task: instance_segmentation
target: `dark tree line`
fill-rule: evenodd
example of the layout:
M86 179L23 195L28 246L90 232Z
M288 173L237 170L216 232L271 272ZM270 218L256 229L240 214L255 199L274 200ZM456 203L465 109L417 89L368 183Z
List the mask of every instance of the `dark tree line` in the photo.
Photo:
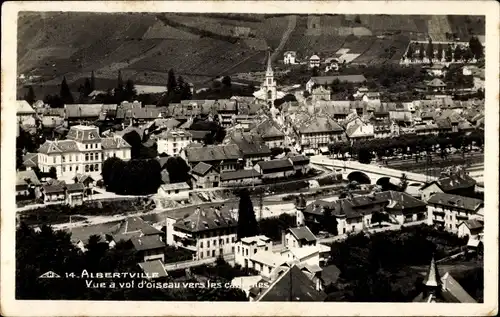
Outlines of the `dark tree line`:
M159 162L153 159L147 160L131 160L126 162L116 157L112 157L105 160L103 164L102 175L104 184L107 190L117 194L128 195L144 195L156 193L162 182L161 179L161 168Z
M237 236L238 240L242 238L255 236L258 232L258 228L254 209L252 201L249 193L247 189L242 189L239 193L240 200L239 201L238 213Z
M158 107L165 107L172 103L178 103L182 100L187 100L192 99L191 86L183 79L182 75L176 78L174 70L170 69L168 73L167 83L166 87L168 91L162 96L157 104Z

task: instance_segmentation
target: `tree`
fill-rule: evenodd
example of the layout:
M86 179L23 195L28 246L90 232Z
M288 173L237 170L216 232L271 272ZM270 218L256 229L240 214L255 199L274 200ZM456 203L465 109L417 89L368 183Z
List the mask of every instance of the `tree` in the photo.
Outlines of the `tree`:
M74 103L74 100L69 87L68 85L65 77L63 77L63 78L60 89L60 97L64 105L65 104L70 104Z
M171 69L168 71L167 86L167 92L172 92L176 90L177 86L177 84L174 71L175 70Z
M86 98L90 93L92 93L93 90L91 86L91 82L89 78L86 78L84 84L83 88L83 92Z
M434 49L433 45L432 40L430 37L429 40L427 47L426 55L430 62L434 57Z
M460 61L463 57L463 51L460 45L456 45L455 49L453 55L454 53L454 60L456 61Z
M414 51L413 44L414 43L410 43L408 46L408 48L406 54L406 58L410 60L414 59L413 58Z
M96 89L95 78L94 71L92 71L91 74L90 82L90 86L91 92L95 90Z
M135 159L139 158L140 151L143 145L142 144L142 138L137 131L133 130L133 131L127 133L123 135L123 139L131 146L131 159Z
M422 62L425 56L425 48L424 43L420 43L419 52L419 58Z
M49 177L53 179L57 179L57 172L55 167L53 166L51 167L50 168L48 174Z
M189 182L190 178L189 174L190 168L189 166L183 158L179 156L169 157L165 165L167 172L169 173L170 183L174 183Z
M401 178L400 176L400 181L399 188L400 186L400 191L404 192L406 189L408 185L408 178L406 174L407 173L402 173Z
M441 43L439 43L437 49L437 53L436 57L440 62L443 58L443 47Z
M33 105L34 104L36 100L36 96L34 92L33 86L29 86L28 89L27 93L25 94L24 99L26 101L31 105Z
M231 86L231 77L227 76L224 76L222 79L222 84L225 86L223 87L230 88Z
M358 151L358 161L361 163L365 164L369 164L371 161L373 157L373 155L369 148L364 147L360 147Z
M338 222L336 217L333 214L333 210L329 207L328 206L324 208L324 218L323 229L329 233L333 235L338 235L338 230L337 226Z
M446 63L447 62L451 62L453 59L453 51L451 45L448 45L446 49L445 56Z
M117 81L117 85L116 87L118 91L123 91L124 87L123 79L122 77L121 70L119 70L118 73Z
M137 95L137 91L135 87L135 85L133 81L129 79L126 82L123 95L124 100L131 101L133 101Z
M462 51L462 57L466 63L469 62L473 57L474 59L474 55L470 48L466 48L466 49Z
M355 21L357 24L361 24L361 19L359 15L356 15L355 20Z
M237 240L245 237L249 237L257 235L257 223L252 201L251 200L248 190L244 189L239 192L240 201L239 202L238 216L237 233Z
M320 75L319 70L319 68L317 67L313 67L312 70L312 75L310 76L314 77L318 77Z
M372 215L371 222L374 223L378 223L380 227L381 226L381 222L387 222L389 221L389 217L387 213L382 212L378 211L379 212L374 212Z
M475 58L479 60L479 59L484 57L484 48L481 43L477 37L473 36L469 41L469 47L474 57Z

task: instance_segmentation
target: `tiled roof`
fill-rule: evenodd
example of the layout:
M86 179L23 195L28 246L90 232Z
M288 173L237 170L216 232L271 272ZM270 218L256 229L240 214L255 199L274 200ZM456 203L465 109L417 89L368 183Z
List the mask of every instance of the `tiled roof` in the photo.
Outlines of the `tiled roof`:
M468 175L464 174L463 175L455 174L450 175L442 177L435 181L423 187L422 189L427 187L434 183L438 185L444 192L447 192L459 189L470 188L476 185L476 181Z
M263 138L284 137L284 133L279 129L274 121L270 119L267 119L256 126L252 131L252 132L256 133L262 137Z
M103 108L103 104L65 104L65 113L67 119L90 118L98 118Z
M211 133L211 131L192 130L189 130L189 133L191 133L192 139L193 140L205 140L203 139L207 136L206 135Z
M138 217L129 217L120 223L119 227L113 234L130 235L135 235L133 234L142 235L158 235L163 233L161 231L146 223L142 218Z
M473 198L462 196L443 193L436 193L428 200L428 204L434 204L454 208L458 208L463 209L474 212L481 206L485 203L481 200Z
M183 182L181 183L175 183L165 184L160 186L162 190L166 191L171 190L189 190L190 188L190 187L187 183Z
M209 162L227 160L236 160L241 157L240 151L237 145L233 144L229 145L214 145L203 147L189 147L185 149L187 159L190 163L195 162Z
M178 127L181 123L181 122L173 118L170 118L166 119L155 119L154 124L159 128L165 128L170 129Z
M420 207L422 208L426 208L426 203L404 192L390 191L384 191L386 192L376 193L376 196L389 202L389 205L385 207L394 210L401 210L404 212L405 209L411 209Z
M175 228L184 230L190 232L197 232L215 229L218 228L233 228L237 226L237 221L233 218L228 210L219 210L214 208L202 207L197 209L187 217L178 220L174 225Z
M79 183L69 184L60 183L58 184L50 185L46 185L42 186L43 189L46 194L59 193L64 193L65 189L69 192L83 192L85 188L83 184Z
M144 262L138 264L141 269L142 269L144 273L148 274L148 276L153 276L153 274L156 274L158 278L166 277L169 275L168 274L163 264L160 260L156 260L152 261L148 261Z
M263 172L273 172L289 170L293 169L293 165L292 164L289 160L285 159L280 159L282 160L277 160L261 161L257 163L260 167Z
M291 232L294 237L298 240L305 240L308 242L316 241L317 240L315 236L310 230L308 227L304 226L303 227L289 228L288 231Z
M27 167L33 167L38 166L38 153L26 153L23 158L23 165Z
M340 82L361 83L366 81L366 78L362 75L342 75L340 76L329 76L311 77L311 80L315 83L321 85L327 85L332 84L335 80L339 80Z
M446 84L441 80L437 78L435 78L427 84L427 86L434 87L446 87Z
M17 109L16 114L18 115L35 114L35 111L30 105L27 101L23 100L18 100L16 101L17 105Z
M299 129L300 133L304 134L309 133L334 132L342 132L343 130L341 126L334 120L326 116L314 116L310 121L303 123Z
M64 140L60 141L47 141L39 147L38 153L48 154L55 153L66 153L79 152L79 150L76 141L72 140Z
M481 221L477 219L470 219L463 222L468 228L472 230L479 229L480 229L484 227L484 223Z
M302 155L295 155L293 156L289 156L289 158L292 162L294 166L297 165L304 165L309 164L310 160L309 157Z
M220 177L221 181L226 181L243 179L259 177L260 175L256 170L252 169L243 169L241 170L233 171L221 172Z
M275 282L258 297L257 301L285 302L288 301L317 302L322 301L326 298L326 294L324 292L316 290L315 283L308 278L299 268L297 265L293 265L290 269L283 273Z
M257 156L266 155L270 155L271 151L267 145L264 142L260 136L254 134L236 131L235 131L227 136L227 139L229 139L230 144L235 144L239 149L244 156L250 156L259 155Z
M99 132L98 128L96 126L92 126L76 125L78 126L73 126L69 129L67 137L68 140L75 140L80 142L85 141L97 141L100 139Z
M103 149L114 149L131 148L130 144L127 143L123 138L118 136L113 136L115 137L102 138L101 141L101 145Z
M131 237L130 241L131 241L134 247L137 251L141 251L148 250L163 248L166 246L159 235L148 235L150 236L146 236L136 237L138 236Z
M256 236L241 238L241 241L247 244L251 244L261 242L259 241L265 242L267 242L271 239L264 235L257 235L259 236Z
M213 166L209 164L203 162L199 162L192 170L192 173L201 176L203 176L210 171L210 170Z
M32 185L39 185L41 184L38 178L33 170L27 170L25 171L18 171L16 174L16 186L21 186L29 184L26 180L29 179Z

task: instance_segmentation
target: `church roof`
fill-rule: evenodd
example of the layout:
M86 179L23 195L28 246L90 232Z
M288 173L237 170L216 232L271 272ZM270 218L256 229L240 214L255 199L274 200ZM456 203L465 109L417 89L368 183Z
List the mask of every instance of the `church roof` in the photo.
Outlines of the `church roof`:
M439 272L433 255L431 262L428 273L424 281L424 285L431 287L436 287L440 285L441 281L439 277Z

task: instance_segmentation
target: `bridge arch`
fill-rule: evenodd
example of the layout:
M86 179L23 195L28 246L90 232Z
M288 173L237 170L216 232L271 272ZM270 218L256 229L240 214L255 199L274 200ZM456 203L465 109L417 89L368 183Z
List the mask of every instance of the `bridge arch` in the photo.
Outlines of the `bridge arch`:
M381 187L383 191L392 190L398 190L399 188L397 185L396 179L392 177L384 176L377 179L376 184L377 185L381 186Z
M369 176L366 173L358 171L352 171L354 172L349 173L347 177L347 180L350 182L355 181L359 183L360 184L371 184L371 180Z

